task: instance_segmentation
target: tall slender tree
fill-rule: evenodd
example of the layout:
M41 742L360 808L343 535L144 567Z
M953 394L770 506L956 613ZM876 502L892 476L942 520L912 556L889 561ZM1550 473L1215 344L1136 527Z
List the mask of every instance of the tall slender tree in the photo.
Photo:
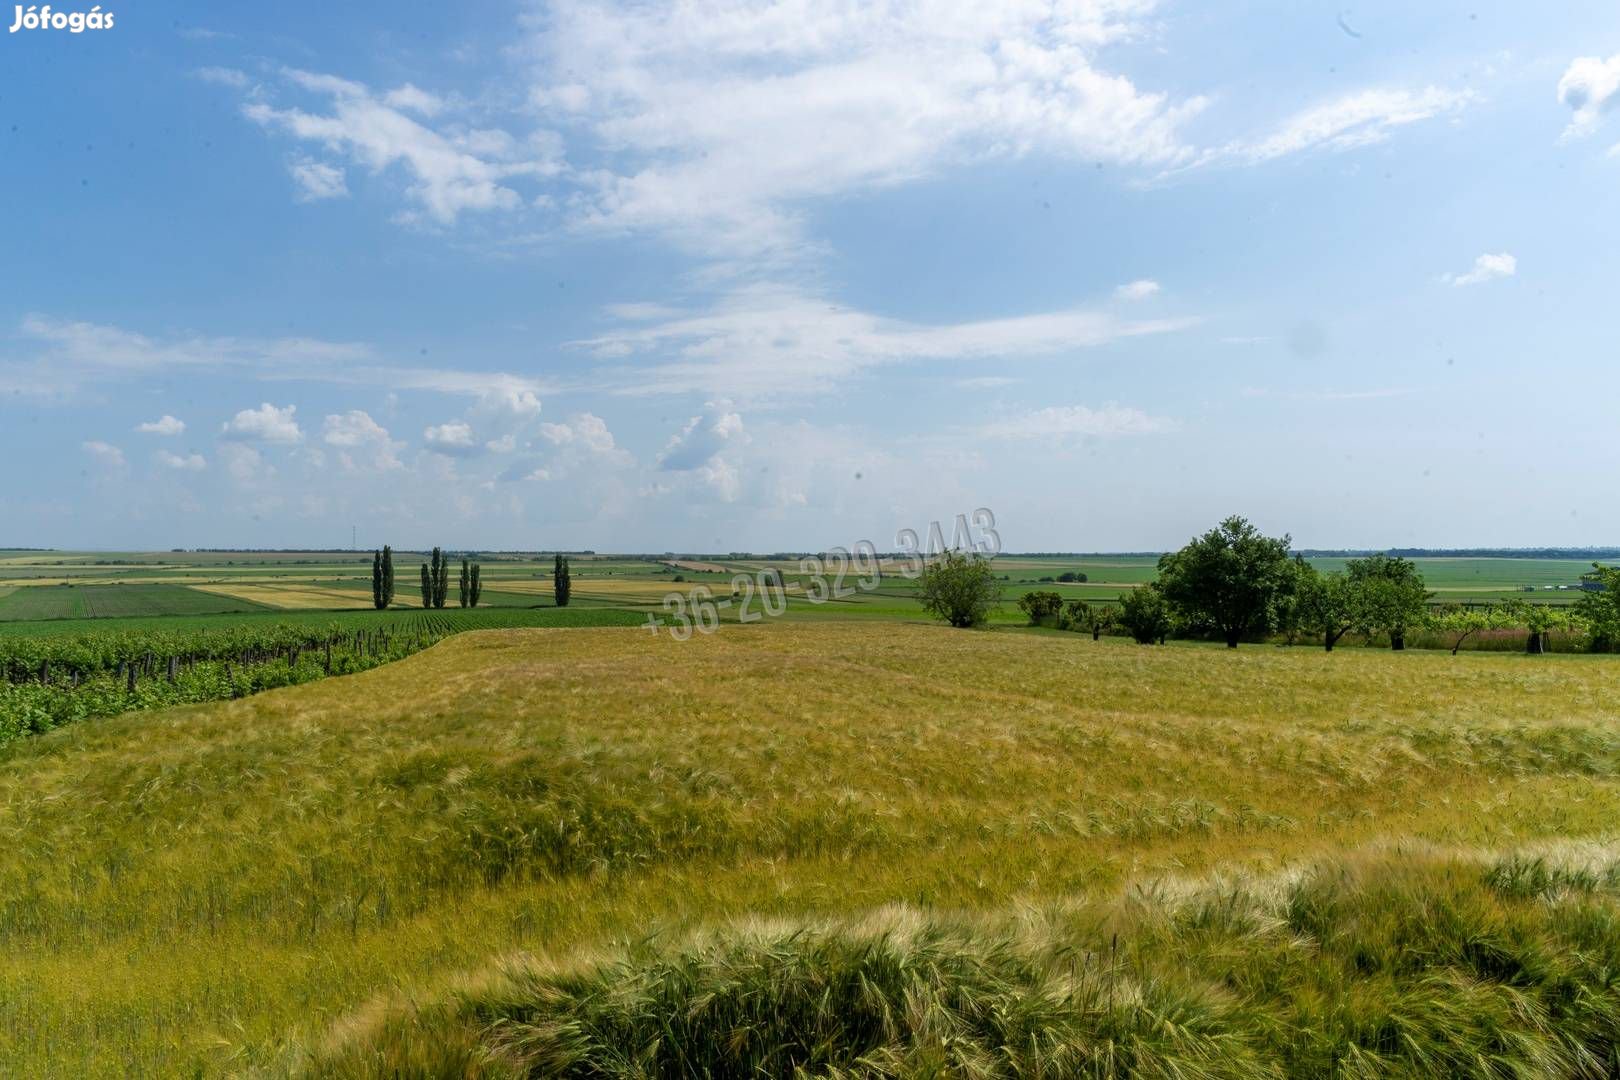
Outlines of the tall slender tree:
M474 563L471 568L470 577L470 606L477 607L481 597L481 569L480 564Z
M465 608L469 606L471 587L471 570L469 561L464 557L461 562L459 581L459 606Z
M555 606L560 607L567 607L569 602L571 593L571 576L568 559L559 553L555 558L554 567L554 590Z
M384 573L381 550L374 550L371 578L372 592L374 608L381 610L387 606L384 596Z
M395 596L395 574L391 546L385 544L382 553L383 591L383 607L386 608L392 604Z
M441 548L434 547L431 556L430 582L432 607L439 609L444 608L448 597L448 559Z
M434 582L429 562L424 562L420 568L420 583L422 598L422 606L426 609L433 608L434 590Z

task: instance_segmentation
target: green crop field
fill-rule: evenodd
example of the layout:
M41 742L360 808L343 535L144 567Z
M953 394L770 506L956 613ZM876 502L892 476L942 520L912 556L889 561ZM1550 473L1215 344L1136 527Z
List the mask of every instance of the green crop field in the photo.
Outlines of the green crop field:
M860 1047L907 1076L1007 1046L1027 1072L1049 1052L1086 1075L1323 1076L1353 1060L1381 1072L1468 1071L1478 1053L1517 1075L1564 1075L1617 1038L1613 921L1620 797L1620 689L1608 659L1173 646L1157 650L1080 636L958 632L935 626L848 622L731 627L682 643L634 629L505 630L457 636L397 664L244 699L82 723L0 747L0 1074L11 1076L222 1073L503 1076L619 1070L616 1055L706 1054L769 1062L792 1050L772 1025L827 1032L824 1068L854 1069ZM1137 1068L1080 1068L1109 1039ZM679 1017L679 1040L657 1038Z
M144 584L140 585L86 585L80 586L46 585L18 587L0 599L0 622L18 620L98 618L113 619L127 616L178 615L266 610L263 604L209 594L178 585Z

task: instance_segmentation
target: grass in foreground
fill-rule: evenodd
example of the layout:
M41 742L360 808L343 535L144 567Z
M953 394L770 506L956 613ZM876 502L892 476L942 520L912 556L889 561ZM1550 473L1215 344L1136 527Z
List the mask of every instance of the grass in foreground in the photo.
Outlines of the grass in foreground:
M525 630L459 635L407 661L254 698L84 723L0 749L0 1074L169 1075L257 1069L280 1074L312 1061L370 1000L438 1001L456 974L526 952L541 969L594 979L592 956L627 957L635 971L681 961L678 943L738 917L805 926L820 935L903 903L940 928L943 949L966 933L952 927L998 924L1019 907L1087 912L1129 883L1279 871L1378 842L1509 851L1549 838L1608 836L1620 811L1620 682L1604 659L1256 649L1157 648L1091 641L1080 635L970 634L931 627L863 623L733 627L680 644L636 629ZM444 1006L445 1030L485 1053L484 1029ZM998 937L973 929L964 946L970 966ZM1593 894L1592 919L1608 919L1608 894ZM1240 978L1251 964L1236 944L1231 969ZM1073 942L1102 940L1077 922Z
M1620 1063L1620 913L1616 851L1559 859L1515 857L1488 863L1420 852L1324 863L1289 880L1134 895L1123 903L1059 906L1014 917L941 917L892 906L861 919L818 924L744 923L663 951L642 943L615 956L556 963L518 956L432 1005L386 1004L350 1022L307 1065L322 1076L587 1077L837 1076L1010 1077L1492 1077L1609 1076Z

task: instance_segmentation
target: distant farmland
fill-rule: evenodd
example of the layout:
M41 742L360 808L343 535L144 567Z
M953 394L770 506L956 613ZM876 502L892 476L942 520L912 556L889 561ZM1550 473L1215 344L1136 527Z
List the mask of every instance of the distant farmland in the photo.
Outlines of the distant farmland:
M351 610L369 607L370 556L291 553L88 553L34 552L0 557L0 621L174 615L222 612ZM804 603L800 561L712 556L691 561L591 555L573 563L575 604L659 610L664 596L702 586L721 596L730 595L734 576L776 569L790 588L789 618L916 618L915 583L888 566L879 588L817 607ZM1484 602L1526 597L1541 602L1570 603L1573 586L1591 564L1581 559L1440 557L1415 559L1437 601ZM1156 575L1156 556L1021 556L1012 553L993 560L1008 605L1033 586L1096 603L1112 603L1122 591L1151 582ZM482 558L486 607L543 607L551 602L551 567L548 556ZM399 552L396 606L420 606L415 577L421 556ZM1341 570L1344 558L1310 559L1320 570ZM1086 575L1085 583L1061 583L1051 580L1066 572ZM1018 622L1016 611L1000 613L1002 621Z

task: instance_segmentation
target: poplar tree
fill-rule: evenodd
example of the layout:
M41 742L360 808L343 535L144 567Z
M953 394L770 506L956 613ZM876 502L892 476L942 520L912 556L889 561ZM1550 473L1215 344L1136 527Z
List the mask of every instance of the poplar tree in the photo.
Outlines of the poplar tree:
M384 596L384 573L381 551L374 550L371 579L374 608L381 610L387 606Z
M459 606L465 608L469 606L471 587L471 571L469 561L465 557L461 561L459 581Z
M448 596L448 560L441 548L437 547L432 549L430 577L431 606L440 610L444 607Z
M395 573L391 549L390 545L385 545L382 552L383 603L382 607L386 608L392 604L395 596Z
M480 565L475 563L471 566L470 579L470 606L477 608L481 595Z
M433 607L434 586L429 563L424 562L420 568L420 583L422 598L422 606L426 609Z
M554 589L555 605L560 608L568 606L571 592L571 578L568 560L559 553L555 558L554 567Z

